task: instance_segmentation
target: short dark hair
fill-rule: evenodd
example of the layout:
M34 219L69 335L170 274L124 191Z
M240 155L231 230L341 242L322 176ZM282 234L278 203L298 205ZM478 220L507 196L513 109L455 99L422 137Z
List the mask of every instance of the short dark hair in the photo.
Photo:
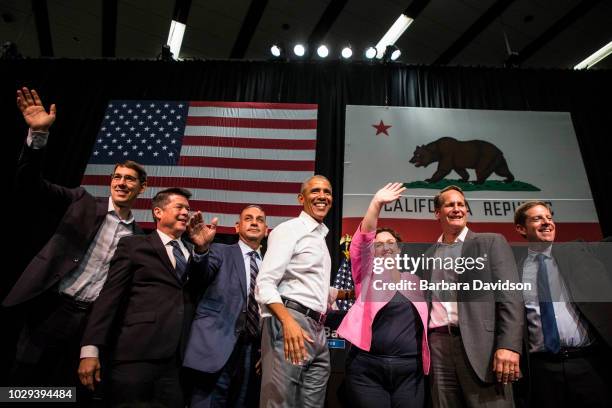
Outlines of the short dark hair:
M443 203L441 196L444 193L451 190L454 190L458 192L463 196L465 201L465 196L463 191L459 186L453 185L449 185L440 191L434 198L434 210L438 210L442 207Z
M134 161L130 160L125 161L120 163L116 163L113 170L113 175L118 167L125 167L133 170L137 172L138 178L141 184L146 183L147 179L147 173L142 165Z
M530 209L536 206L542 206L548 209L552 215L552 210L546 202L540 201L530 201L524 203L518 207L515 211L514 218L514 224L517 225L525 226L526 221L527 217L526 212Z
M384 232L388 232L390 234L395 238L398 243L402 242L402 239L399 233L393 229L392 228L384 227L380 227L376 229L375 237L376 236L380 233Z
M320 175L316 174L312 176L303 181L300 188L300 193L303 194L304 194L306 187L306 186L311 180L316 179L322 179L326 181L330 186L331 188L331 183L328 178L322 175Z
M175 187L172 188L168 188L160 191L153 197L151 205L151 209L153 214L153 219L157 220L153 211L156 208L162 208L168 204L170 200L170 196L175 195L183 196L188 200L192 195L190 191L186 189Z
M263 208L260 205L256 204L250 204L241 209L239 216L241 216L244 211L250 208L256 208L258 209L265 214L265 212Z

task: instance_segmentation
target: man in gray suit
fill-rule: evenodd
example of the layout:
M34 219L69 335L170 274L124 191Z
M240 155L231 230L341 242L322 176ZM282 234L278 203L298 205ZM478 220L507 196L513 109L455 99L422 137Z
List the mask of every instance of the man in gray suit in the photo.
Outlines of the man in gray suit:
M432 398L434 407L479 407L483 406L512 407L513 401L510 383L520 377L519 363L523 331L522 300L520 291L495 291L475 289L474 282L518 282L517 268L510 247L501 235L489 233L474 233L467 228L468 209L463 192L459 187L449 186L441 191L434 199L435 218L440 222L442 233L437 242L427 253L431 258L444 260L445 268L451 258L455 269L444 269L439 262L425 272L425 277L431 284L442 281L468 285L441 293L434 291L430 308L429 337L432 364L431 371ZM457 262L462 257L462 263Z

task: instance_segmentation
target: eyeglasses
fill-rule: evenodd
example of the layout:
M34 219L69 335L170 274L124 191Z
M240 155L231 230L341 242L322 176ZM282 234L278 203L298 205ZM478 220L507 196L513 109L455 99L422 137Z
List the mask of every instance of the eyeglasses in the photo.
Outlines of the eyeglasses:
M138 178L135 177L130 175L123 175L118 173L115 173L111 174L111 180L114 181L120 181L123 179L128 183L132 184L137 182Z

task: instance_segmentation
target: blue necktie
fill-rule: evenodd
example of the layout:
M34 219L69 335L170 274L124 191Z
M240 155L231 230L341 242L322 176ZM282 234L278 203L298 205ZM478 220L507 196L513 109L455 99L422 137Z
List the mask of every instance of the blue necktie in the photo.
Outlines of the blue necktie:
M173 253L175 260L175 269L177 276L182 283L185 283L187 276L186 272L187 270L187 262L181 249L177 241L174 240L169 243L173 246Z
M544 340L544 345L547 352L558 353L560 349L560 339L554 311L548 279L547 268L545 262L546 257L542 254L539 254L535 257L538 263L537 282L541 321Z
M256 278L258 273L258 269L256 261L258 255L256 251L252 251L248 253L250 260L250 281L247 304L246 327L247 332L253 337L258 337L259 331L259 312L258 305L255 299L254 293L256 284Z

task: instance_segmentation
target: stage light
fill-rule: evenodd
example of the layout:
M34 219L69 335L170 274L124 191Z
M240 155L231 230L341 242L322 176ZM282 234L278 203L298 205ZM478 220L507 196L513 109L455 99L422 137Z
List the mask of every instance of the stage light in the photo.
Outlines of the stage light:
M395 45L388 45L386 48L382 58L384 62L395 61L401 56L401 50Z
M320 45L317 49L317 55L321 58L326 58L329 54L329 50L327 46L325 45Z
M377 52L376 48L372 46L371 46L366 49L365 54L366 59L367 59L371 60L372 59L376 56Z
M186 27L186 25L177 21L172 20L168 37L167 44L171 53L172 53L174 59L178 59L180 50L182 43L183 38Z
M376 46L377 53L376 57L379 59L382 58L388 45L394 45L399 38L410 25L414 20L402 13L388 31L384 35L381 39Z
M341 52L341 56L345 59L348 59L352 57L353 51L352 53L352 48L349 46L347 46L343 48Z
M304 45L300 44L296 44L293 50L295 55L299 57L301 57L305 55L305 49Z
M281 56L282 51L281 47L275 44L270 47L270 51L273 56L278 58L279 57Z

